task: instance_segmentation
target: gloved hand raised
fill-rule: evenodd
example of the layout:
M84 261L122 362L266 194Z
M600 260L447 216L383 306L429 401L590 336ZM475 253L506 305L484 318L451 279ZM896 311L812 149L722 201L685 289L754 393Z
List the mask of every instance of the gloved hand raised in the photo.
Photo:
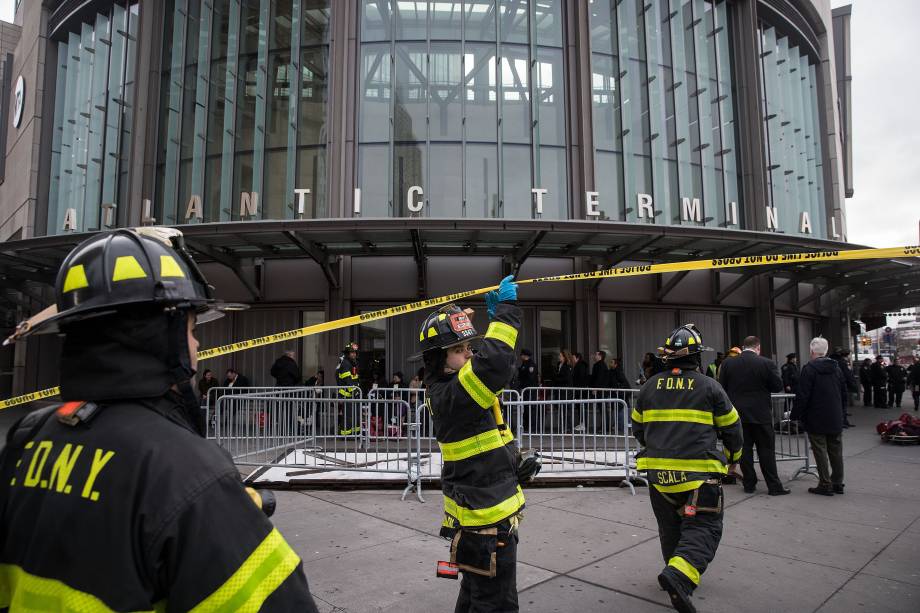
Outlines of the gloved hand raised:
M490 319L494 317L497 305L501 302L517 301L517 291L518 285L514 281L513 275L509 275L500 282L498 289L488 292L485 297L486 298L488 314Z

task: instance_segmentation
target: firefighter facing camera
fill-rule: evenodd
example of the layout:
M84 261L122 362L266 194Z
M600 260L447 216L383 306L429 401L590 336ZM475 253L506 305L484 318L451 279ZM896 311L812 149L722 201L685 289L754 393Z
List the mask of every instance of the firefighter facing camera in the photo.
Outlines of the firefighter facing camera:
M275 507L271 493L246 491L229 453L204 438L204 420L192 382L197 365L195 326L238 306L217 303L207 282L186 249L180 232L167 228L137 228L96 234L77 246L64 260L55 285L56 304L19 326L10 341L45 333L63 334L60 370L63 405L33 411L10 429L0 462L0 609L53 608L57 610L142 611L238 608L247 610L316 611L299 558L265 516ZM54 600L35 606L37 594L53 594Z
M690 597L699 584L701 576L714 557L722 535L723 499L721 479L727 472L727 467L740 459L742 448L742 428L738 413L718 382L700 372L703 342L700 332L692 323L674 330L666 340L664 348L665 370L651 377L641 388L632 417L634 435L642 447L637 456L637 469L648 471L650 502L657 521L665 567L658 576L659 585L667 591L675 609L683 613L696 612ZM724 452L716 446L721 439Z
M512 433L503 420L498 395L510 379L514 369L515 347L521 323L521 311L516 305L517 285L509 275L486 298L490 323L484 336L479 335L471 322L472 311L451 303L428 315L421 326L419 337L425 368L425 382L428 389L427 402L443 461L442 480L444 515L440 535L451 540L450 562L438 562L438 576L456 579L464 573L455 611L518 611L516 580L516 556L519 522L525 502L520 484L532 479L540 469L539 455L531 454L524 457L517 451ZM474 356L470 343L481 338L481 345Z

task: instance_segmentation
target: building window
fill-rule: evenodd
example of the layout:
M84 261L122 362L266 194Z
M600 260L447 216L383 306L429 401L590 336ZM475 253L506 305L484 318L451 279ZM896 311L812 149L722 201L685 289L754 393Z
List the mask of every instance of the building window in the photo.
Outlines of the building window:
M114 4L107 12L97 14L91 22L83 23L78 31L67 33L65 41L57 43L57 66L51 160L51 174L47 234L57 234L66 231L89 231L117 226L117 207L127 205L127 169L134 109L134 78L139 11L137 2Z
M823 238L827 236L825 209L821 137L817 87L816 66L805 52L772 27L762 23L760 31L760 54L763 80L761 106L769 175L769 202L776 210L779 231L799 234L803 229L806 213L812 234Z
M156 217L166 223L175 224L263 219L296 219L328 216L326 193L326 129L331 2L300 0L233 0L212 3L203 0L167 0L161 80L160 133L157 161Z
M736 148L736 122L729 42L728 1L719 0L595 0L590 3L592 70L592 110L595 151L595 171L601 219L729 227L743 227L738 158ZM651 208L640 206L639 194L652 197Z
M362 215L492 218L569 218L565 83L561 0L471 0L451 2L397 2L393 0L362 0L359 115L358 184L362 189ZM542 214L535 209L534 187L544 187ZM410 203L408 190L414 186L423 189Z

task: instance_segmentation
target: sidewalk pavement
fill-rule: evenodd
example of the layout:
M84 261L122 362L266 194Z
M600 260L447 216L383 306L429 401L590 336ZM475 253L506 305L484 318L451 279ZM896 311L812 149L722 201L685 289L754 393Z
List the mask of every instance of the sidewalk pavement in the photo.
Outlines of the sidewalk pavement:
M704 575L693 600L700 612L920 612L920 446L900 447L881 443L874 429L877 422L912 410L912 398L899 411L852 407L854 427L844 432L846 495L832 497L814 496L805 491L817 482L811 474L789 482L791 496L767 497L762 480L757 494L745 495L740 485L726 487L725 531L716 559ZM401 503L399 490L371 491L277 491L278 509L273 521L300 556L321 612L452 612L459 582L434 577L436 562L447 558L447 542L437 536L441 518L440 492L427 490L424 505L413 498ZM658 612L672 610L655 579L663 566L655 523L645 487L631 497L628 489L606 488L529 489L518 555L518 587L522 612ZM793 463L780 463L780 473L789 479L795 469Z

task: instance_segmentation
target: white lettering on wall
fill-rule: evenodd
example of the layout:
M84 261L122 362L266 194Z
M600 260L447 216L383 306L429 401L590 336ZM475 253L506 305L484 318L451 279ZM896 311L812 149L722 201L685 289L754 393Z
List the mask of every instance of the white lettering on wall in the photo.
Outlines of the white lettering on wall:
M681 217L683 221L691 221L702 222L702 208L700 199L695 197L691 199L686 197L682 198L682 206Z
M600 216L600 211L598 210L599 202L599 193L595 191L586 191L586 215L590 217L596 217Z
M543 214L543 197L549 190L542 188L532 188L531 192L536 196L536 214Z
M142 225L152 225L156 223L156 218L152 217L152 203L150 199L142 199L142 209L143 209L141 221Z
M294 191L296 196L298 200L297 211L299 219L303 219L305 212L305 199L306 195L311 193L311 190L308 188L295 188Z
M419 186L411 186L407 192L407 207L409 211L414 213L421 212L424 206L423 189ZM416 196L420 198L416 201Z
M810 219L809 213L803 210L800 217L800 232L810 234L812 233L812 227Z
M188 201L185 217L186 222L187 222L194 218L200 221L203 220L203 207L201 198L198 194L193 194Z
M637 196L637 213L639 218L649 218L654 220L653 200L652 195L640 193Z
M117 208L116 204L110 203L102 203L103 215L103 224L108 227L112 227L116 225L115 218L115 212Z
M240 205L240 217L255 217L258 211L259 197L258 192L241 192Z
M353 210L355 216L360 215L361 211L361 188L354 188L354 203Z
M767 225L767 230L774 230L778 229L778 211L776 207L771 207L766 207Z
M77 223L76 214L76 208L68 208L65 212L63 223L63 231L72 231L76 230Z
M737 202L733 201L729 203L728 209L726 212L726 216L728 225L738 225L738 207Z

